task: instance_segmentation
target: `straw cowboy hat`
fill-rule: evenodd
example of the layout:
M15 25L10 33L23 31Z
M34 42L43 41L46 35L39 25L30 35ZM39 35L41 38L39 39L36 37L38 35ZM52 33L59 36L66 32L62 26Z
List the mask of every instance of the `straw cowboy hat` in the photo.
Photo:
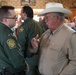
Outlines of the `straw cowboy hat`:
M60 3L51 2L47 3L45 9L41 12L40 13L38 16L43 16L48 13L53 12L59 12L64 14L65 15L71 15L73 13L71 11L63 7L64 6Z

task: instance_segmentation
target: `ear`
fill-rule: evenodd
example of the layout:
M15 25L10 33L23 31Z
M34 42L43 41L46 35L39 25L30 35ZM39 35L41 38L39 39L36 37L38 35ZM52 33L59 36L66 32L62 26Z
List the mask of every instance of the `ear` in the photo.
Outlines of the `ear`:
M25 14L24 12L24 16L27 16L26 12Z
M3 18L3 22L7 22L7 19L5 18Z
M60 21L60 16L57 16L57 21Z

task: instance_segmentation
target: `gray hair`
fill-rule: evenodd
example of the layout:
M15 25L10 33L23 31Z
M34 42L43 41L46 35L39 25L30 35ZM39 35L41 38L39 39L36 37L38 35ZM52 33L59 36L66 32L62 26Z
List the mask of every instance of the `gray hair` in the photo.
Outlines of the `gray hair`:
M64 21L65 18L63 13L55 12L53 14L56 18L56 16L60 16L62 22L63 21Z

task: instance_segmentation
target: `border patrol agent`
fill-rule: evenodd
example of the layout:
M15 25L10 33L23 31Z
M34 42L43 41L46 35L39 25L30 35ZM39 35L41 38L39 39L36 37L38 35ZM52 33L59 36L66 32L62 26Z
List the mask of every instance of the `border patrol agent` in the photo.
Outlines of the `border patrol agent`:
M21 49L15 37L14 35L13 37L13 33L10 28L14 26L16 22L16 18L17 20L16 15L14 9L14 7L10 6L2 6L2 8L0 8L0 75L25 75L26 64L23 56L21 52Z
M24 21L20 27L18 29L18 41L22 48L22 51L24 55L25 59L29 66L29 70L27 74L26 72L26 75L37 75L36 67L38 66L38 53L31 53L29 49L31 39L37 35L38 33L39 35L39 37L42 33L43 32L39 22L36 21L32 19L33 17L33 12L32 8L28 6L24 6L21 11L21 17Z

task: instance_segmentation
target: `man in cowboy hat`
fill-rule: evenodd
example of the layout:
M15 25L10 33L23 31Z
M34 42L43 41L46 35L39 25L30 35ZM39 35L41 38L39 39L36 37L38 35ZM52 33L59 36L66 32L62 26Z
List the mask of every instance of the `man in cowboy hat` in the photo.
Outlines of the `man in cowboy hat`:
M38 43L38 35L34 38L31 40L32 47L35 48L35 49L34 49L36 53L37 50L36 49L39 49L40 53L39 67L39 71L41 74L42 75L76 75L76 32L71 29L71 28L64 24L64 16L66 15L70 15L71 13L71 11L63 7L64 6L60 3L47 3L46 5L46 9L42 11L39 15L40 16L45 16L45 20L46 24L47 25L49 29L45 32L42 35L39 40L40 40L39 43L39 47L37 43ZM31 49L30 49L31 51L33 50Z

